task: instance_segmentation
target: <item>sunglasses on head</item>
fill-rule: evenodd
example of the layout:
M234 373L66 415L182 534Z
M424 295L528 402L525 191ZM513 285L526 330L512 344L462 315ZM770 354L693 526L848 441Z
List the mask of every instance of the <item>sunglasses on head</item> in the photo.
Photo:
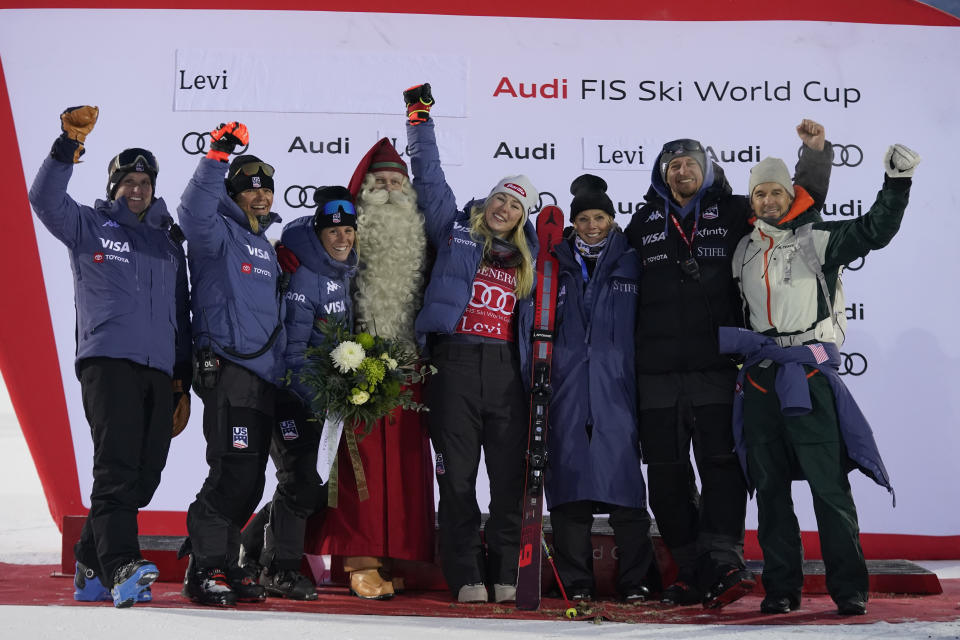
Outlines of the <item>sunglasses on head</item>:
M232 177L235 177L242 172L246 176L251 177L256 175L261 172L268 177L272 177L275 170L271 165L263 162L254 162L241 165L235 172Z
M333 200L326 203L323 207L323 215L331 215L339 211L346 214L352 215L356 215L354 205L350 202L346 200Z
M159 172L158 162L153 154L149 150L138 148L123 150L114 160L114 165L112 173L117 171L128 172L151 172L155 174Z
M691 139L679 139L663 144L662 153L675 154L673 155L680 154L687 152L699 152L703 153L704 149L699 141Z

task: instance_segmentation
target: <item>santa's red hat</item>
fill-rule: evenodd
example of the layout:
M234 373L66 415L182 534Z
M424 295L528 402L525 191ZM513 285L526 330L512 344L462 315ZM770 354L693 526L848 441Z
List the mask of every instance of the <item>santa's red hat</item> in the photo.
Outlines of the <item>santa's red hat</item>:
M384 137L374 144L361 160L352 176L347 188L353 196L357 197L367 173L382 171L394 171L408 176L407 166L388 138Z

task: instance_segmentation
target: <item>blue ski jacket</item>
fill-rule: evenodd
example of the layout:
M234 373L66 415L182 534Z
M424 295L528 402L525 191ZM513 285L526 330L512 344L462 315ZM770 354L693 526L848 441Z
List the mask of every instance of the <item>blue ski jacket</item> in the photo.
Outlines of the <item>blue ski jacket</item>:
M76 362L92 356L126 359L164 372L181 380L189 381L191 360L189 305L185 257L180 241L171 235L172 219L163 200L157 197L145 212L143 222L127 207L125 197L110 201L97 200L93 208L78 204L66 192L74 165L47 157L29 190L30 201L43 225L69 249L74 281L76 316Z
M433 120L415 126L407 124L408 146L414 178L413 185L418 195L418 205L424 213L426 233L437 255L424 296L423 306L416 320L415 327L420 348L425 351L427 334L452 334L472 297L472 284L482 258L483 243L472 238L469 229L469 212L474 205L482 205L484 198L470 200L462 211L457 208L455 196L447 183L440 162ZM531 334L533 319L533 296L518 301L515 308L516 320L516 331L521 367L525 382L529 387L531 372ZM536 256L538 243L533 225L528 218L524 224L524 230L531 253Z
M635 508L646 508L646 490L642 472L637 420L634 351L634 328L638 304L639 257L619 230L613 230L589 280L570 241L561 242L555 250L559 263L558 295L551 381L554 390L549 411L547 497L550 507L573 501L588 500ZM591 436L587 432L587 424L592 426Z
M352 329L352 303L350 293L350 283L356 272L358 261L356 251L352 250L345 263L334 260L323 247L313 227L313 215L299 218L284 226L280 242L296 255L300 265L292 275L289 288L285 296L286 313L284 322L287 334L286 350L284 354L285 365L290 374L290 389L303 402L309 406L315 392L300 381L299 374L306 361L305 348L321 345L324 336L317 328L317 320L343 323L348 329Z
M220 356L247 369L274 385L283 373L283 355L286 339L283 327L283 303L279 288L280 269L274 248L264 234L269 225L261 225L257 233L253 233L245 214L227 194L224 183L225 163L202 157L181 198L178 214L187 241L192 290L193 334L195 348L209 347ZM256 358L243 358L235 354L251 354L263 348L279 324L279 331L270 348ZM280 221L278 214L270 213L271 223Z
M816 368L827 378L834 394L839 427L848 456L858 469L892 494L894 492L874 438L870 425L839 375L840 353L835 343L821 343L783 348L774 339L747 329L721 326L718 333L720 352L742 354L746 359L738 375L733 421L735 448L751 491L753 487L746 464L746 444L743 432L743 385L747 369L767 358L780 366L776 374L775 387L784 415L802 415L812 411L805 365ZM816 358L819 352L821 361Z

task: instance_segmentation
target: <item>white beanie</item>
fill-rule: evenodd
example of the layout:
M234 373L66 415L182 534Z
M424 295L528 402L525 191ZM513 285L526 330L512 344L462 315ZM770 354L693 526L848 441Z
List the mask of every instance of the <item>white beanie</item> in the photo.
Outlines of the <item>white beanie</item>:
M754 191L758 185L770 182L779 184L788 192L791 198L795 198L795 194L791 178L785 162L781 159L772 157L767 157L760 162L751 169L749 181L749 194L751 198Z
M487 197L488 198L498 193L503 193L517 198L522 204L527 215L539 203L539 194L528 177L524 175L514 175L505 177L498 182L491 191Z

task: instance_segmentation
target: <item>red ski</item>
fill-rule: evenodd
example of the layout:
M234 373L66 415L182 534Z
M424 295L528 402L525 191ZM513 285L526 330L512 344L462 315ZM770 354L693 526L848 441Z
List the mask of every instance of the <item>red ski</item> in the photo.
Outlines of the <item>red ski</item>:
M550 379L558 279L558 263L552 250L562 239L564 214L557 206L547 206L540 211L536 220L539 249L536 264L537 282L535 296L535 315L532 335L533 347L530 423L526 456L526 475L522 509L522 522L516 598L517 609L534 610L539 608L541 599L542 530L544 478L547 459L546 439L548 427L548 414L551 392Z

